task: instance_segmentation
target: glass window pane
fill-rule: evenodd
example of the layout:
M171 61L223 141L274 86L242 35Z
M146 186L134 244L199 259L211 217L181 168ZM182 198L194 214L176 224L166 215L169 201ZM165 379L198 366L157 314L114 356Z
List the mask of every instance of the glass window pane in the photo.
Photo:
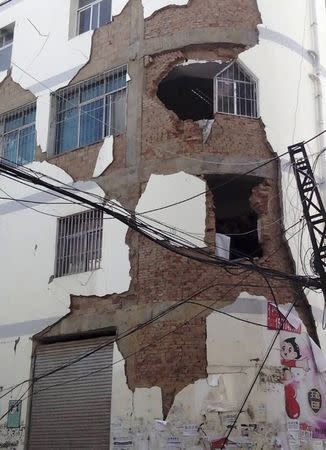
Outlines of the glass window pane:
M89 84L81 88L81 96L80 94L81 100L80 98L81 103L85 102L92 99L100 96L104 94L104 80L99 80L101 81L96 81Z
M100 4L100 21L99 26L101 26L111 21L111 0L103 0Z
M111 127L111 134L116 135L125 132L126 124L126 90L116 93L111 95L111 119L110 123Z
M6 159L16 163L17 162L18 142L18 138L19 132L15 131L4 136L3 139L3 157Z
M4 48L0 50L0 71L6 70L10 68L11 63L12 45L8 45L10 46Z
M94 2L94 0L79 0L79 8L81 8L85 6Z
M82 106L81 108L80 127L80 141L79 145L82 146L88 145L97 142L103 138L103 130L104 126L103 122L104 118L104 99L100 99Z
M61 153L78 147L78 109L72 109L58 115L57 133L56 142L56 152Z
M99 27L99 13L100 7L99 3L97 3L93 5L92 10L92 22L91 27L93 30Z
M58 104L58 111L61 112L67 110L72 109L79 104L79 89L77 89L61 97L59 97Z
M35 142L35 126L34 125L25 128L20 131L19 139L18 154L18 164L25 164L30 162L34 160Z
M14 130L22 126L23 124L23 113L21 113L19 114L7 117L5 120L4 132L6 133L10 131Z
M32 109L27 109L24 114L24 125L32 123L34 123L36 118L36 108L30 108Z
M126 87L127 82L126 79L126 71L127 70L123 69L121 71L117 71L112 74L110 74L107 78L106 92L109 93Z
M4 43L7 44L12 43L13 41L13 31L7 31L4 35Z
M91 9L91 7L88 8L84 10L80 11L79 10L78 16L79 14L79 22L78 33L81 34L89 30L90 30Z

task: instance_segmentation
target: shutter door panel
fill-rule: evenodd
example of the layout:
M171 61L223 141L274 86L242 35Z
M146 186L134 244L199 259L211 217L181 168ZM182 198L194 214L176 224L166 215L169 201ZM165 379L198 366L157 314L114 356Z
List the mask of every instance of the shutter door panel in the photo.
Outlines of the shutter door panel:
M29 444L29 450L108 450L110 439L110 423L112 372L113 344L104 347L76 363L38 381L34 385L31 409ZM112 339L111 337L100 337L102 338L89 339L41 345L37 348L34 375L35 379L62 365L69 363Z

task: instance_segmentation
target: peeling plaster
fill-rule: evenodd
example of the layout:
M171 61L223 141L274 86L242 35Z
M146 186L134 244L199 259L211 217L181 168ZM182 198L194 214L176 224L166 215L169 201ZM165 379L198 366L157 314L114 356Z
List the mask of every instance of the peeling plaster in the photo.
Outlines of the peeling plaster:
M51 100L51 96L49 92L44 92L38 96L36 106L36 119L35 123L36 131L37 145L41 146L42 152L47 152L48 146L49 121L44 119L49 117L50 115Z
M136 212L141 213L157 208L176 203L192 196L198 196L192 200L163 210L146 213L143 217L146 222L155 221L155 226L162 230L172 232L183 237L177 230L187 230L190 236L186 236L187 240L195 245L204 246L206 211L206 200L204 195L198 195L206 190L206 183L193 175L189 175L184 172L179 172L171 175L151 175L144 192L140 198L136 208Z
M110 166L113 161L113 148L114 138L112 135L110 136L105 137L104 142L102 146L99 151L96 163L94 170L93 175L94 178L98 177Z
M130 273L129 248L126 241L127 226L115 220L105 219L103 223L103 249L100 269L93 271L53 279L52 283L48 284L48 280L54 273L57 225L57 218L85 211L84 207L74 204L56 204L60 199L35 190L31 187L3 178L0 181L0 188L13 197L22 199L29 198L37 192L40 197L36 201L54 202L49 204L24 205L14 202L6 202L1 204L1 213L0 232L7 237L2 244L2 251L11 254L11 250L17 241L17 237L22 237L22 222L24 226L24 232L28 235L28 239L19 238L20 258L9 259L7 264L2 266L2 276L6 279L10 280L14 271L19 274L19 283L6 283L2 290L2 294L11 306L2 312L2 323L12 322L13 313L17 322L41 319L66 315L70 304L70 295L96 295L101 296L128 291L130 284ZM85 196L95 194L103 197L104 193L95 182L85 182L73 183L72 178L62 169L47 162L34 162L27 167L59 180L59 184L64 183L85 191ZM25 300L32 297L32 302ZM115 254L114 263L111 256ZM37 252L34 251L37 244Z
M112 436L129 435L134 441L135 448L140 449L165 447L171 437L180 441L180 447L190 449L203 449L205 440L209 441L224 436L238 411L241 402L251 383L270 344L274 331L244 323L214 312L206 318L207 330L207 378L199 379L185 387L175 396L173 404L167 416L166 420L162 420L162 404L160 388L155 387L144 389L136 389L134 394L128 389L124 369L125 361L115 345L114 350L112 414ZM271 446L277 433L286 433L285 422L284 393L283 384L276 381L281 365L278 345L276 342L265 367L266 377L257 383L240 417L233 436L236 442L246 442L250 437L250 442ZM263 297L242 292L235 302L221 310L240 318L266 324L267 320L267 300ZM247 427L246 435L242 435L243 427ZM250 428L250 424L259 425L259 428ZM299 317L294 309L293 318ZM302 323L302 332L306 331ZM286 310L291 305L284 305ZM258 340L262 345L257 347ZM200 432L201 426L205 433Z

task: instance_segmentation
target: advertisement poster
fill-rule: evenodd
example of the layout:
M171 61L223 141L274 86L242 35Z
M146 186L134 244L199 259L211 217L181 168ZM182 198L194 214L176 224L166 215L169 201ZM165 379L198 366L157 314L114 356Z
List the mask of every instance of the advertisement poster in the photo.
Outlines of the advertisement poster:
M285 408L287 416L287 427L288 433L296 434L303 440L309 441L311 439L326 439L326 385L325 358L318 346L313 342L305 332L301 332L301 327L293 326L294 322L299 320L296 316L292 321L290 315L287 322L282 328L279 336L280 342L280 353L283 376L283 381ZM275 318L275 312L281 316L278 327L280 326L285 317L277 311L275 306L271 304L268 310L268 327L271 329L278 329L269 325L276 323ZM272 311L272 317L269 316Z

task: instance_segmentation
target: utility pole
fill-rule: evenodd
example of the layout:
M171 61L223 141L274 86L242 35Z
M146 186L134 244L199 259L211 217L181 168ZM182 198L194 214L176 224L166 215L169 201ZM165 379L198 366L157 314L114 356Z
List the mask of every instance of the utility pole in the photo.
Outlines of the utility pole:
M321 288L324 296L325 306L326 304L326 212L322 200L308 157L304 143L302 142L289 146L288 148L302 204L304 216L306 221L313 249L313 262L315 270L320 278ZM324 330L326 327L326 322L325 309L324 307L323 321L322 325Z

